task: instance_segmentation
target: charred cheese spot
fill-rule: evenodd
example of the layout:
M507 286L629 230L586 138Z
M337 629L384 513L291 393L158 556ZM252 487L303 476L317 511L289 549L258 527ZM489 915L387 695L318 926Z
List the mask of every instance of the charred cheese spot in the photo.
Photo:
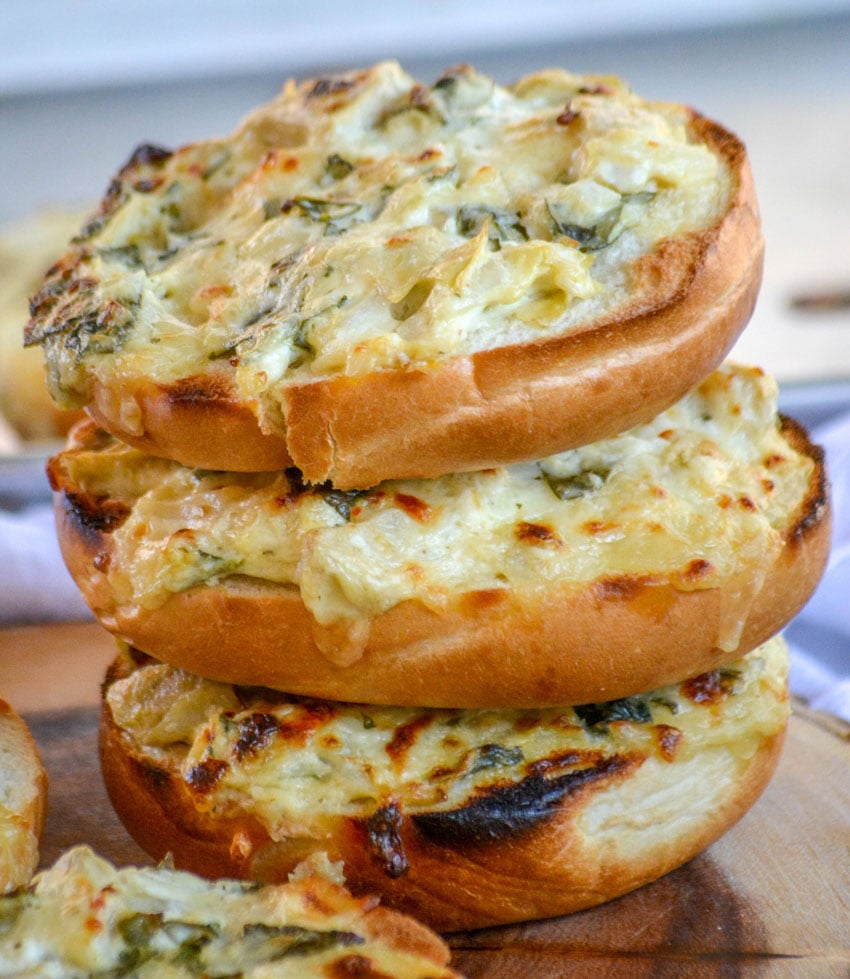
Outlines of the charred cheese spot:
M396 493L394 498L396 506L413 519L423 523L428 521L432 515L431 507L423 500L411 494L405 493Z
M239 733L233 747L233 755L237 761L241 761L247 756L256 754L269 744L272 739L278 734L279 728L278 721L273 715L266 713L253 713L238 722L238 729Z
M385 750L393 761L395 765L399 766L404 764L406 754L415 743L420 733L432 725L432 718L426 714L397 727Z
M672 765L724 744L745 755L766 734L782 729L788 710L785 682L788 655L782 641L776 638L734 664L682 683L619 701L539 710L448 710L369 706L336 704L321 714L320 703L281 695L273 708L263 690L242 690L242 712L216 711L215 698L231 701L226 686L200 681L209 719L172 727L173 743L147 747L146 726L135 724L137 713L126 702L146 685L135 680L141 670L164 669L172 679L162 688L180 690L181 671L126 661L114 671L105 697L114 717L123 717L122 736L130 739L138 755L162 766L164 757L197 792L197 805L207 813L249 813L272 839L296 841L307 848L326 838L328 818L346 818L377 865L390 877L405 874L412 858L406 849L419 833L446 846L480 845L531 832L565 806L580 806L603 786L615 786L653 759ZM258 751L238 749L247 728L273 729L271 720L255 725L258 712L273 718L278 729L288 727L310 733L293 741L274 735ZM171 715L167 698L157 706Z
M120 502L104 497L97 498L87 495L79 495L66 492L65 497L69 514L76 523L87 532L92 531L110 533L120 526L129 515L130 508Z
M524 543L539 546L548 546L559 547L563 546L563 542L552 527L542 524L522 521L516 525L516 538Z
M679 729L670 725L662 724L655 727L659 752L666 762L673 762L675 759L684 736Z
M185 774L185 782L192 790L203 795L209 794L223 777L229 766L227 762L221 759L209 758L191 767Z
M579 794L591 785L623 777L629 769L640 764L640 759L611 756L552 777L536 771L512 785L494 787L478 795L461 808L414 814L413 819L418 829L431 839L446 845L460 845L495 841L529 832L560 810L568 797Z
M719 669L699 675L683 684L683 690L686 696L698 704L704 704L713 705L722 700L730 691L732 684L732 679L728 674L724 675Z
M684 571L684 577L692 581L698 581L712 574L714 569L710 561L704 558L699 558L689 562Z
M368 819L366 825L368 843L371 854L382 866L387 875L393 878L400 877L409 870L409 864L401 838L402 816L402 809L396 802L392 802L377 809Z

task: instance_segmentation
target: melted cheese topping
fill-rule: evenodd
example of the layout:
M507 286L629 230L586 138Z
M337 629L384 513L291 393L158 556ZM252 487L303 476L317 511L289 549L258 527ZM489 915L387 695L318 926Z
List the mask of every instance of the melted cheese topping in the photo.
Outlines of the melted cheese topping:
M179 772L199 809L222 818L248 810L266 826L273 840L323 836L325 819L342 816L368 818L387 803L411 815L452 811L537 775L549 781L621 758L639 764L651 759L674 771L718 748L737 760L748 760L765 738L783 729L788 711L786 692L787 647L778 637L722 670L640 696L604 704L534 710L448 710L351 705L293 698L270 691L241 689L192 677L175 668L153 663L136 668L125 653L124 668L133 672L110 686L105 696L114 720L131 740L134 752L150 762Z
M162 868L116 868L83 847L76 847L36 879L30 891L0 900L0 975L76 979L99 975L124 975L168 979L197 976L287 977L377 975L423 979L456 975L422 956L388 947L364 931L363 916L374 902L353 900L343 889L314 878L287 885L262 887L224 879L213 883L191 875Z
M288 86L277 99L250 115L230 137L190 145L173 154L142 146L111 188L104 205L36 299L31 338L48 346L52 389L59 399L89 401L91 378L147 377L160 382L222 370L271 425L280 416L275 394L281 385L323 377L432 363L440 358L576 330L621 304L640 302L640 284L630 280L631 265L661 240L712 226L728 206L733 184L724 161L689 133L689 112L679 105L646 103L618 80L542 71L507 87L464 67L425 87L389 61L359 73Z
M298 588L306 606L320 624L348 623L379 614L406 600L417 600L434 609L444 608L466 591L507 588L529 594L584 586L606 575L664 575L680 589L714 588L738 580L755 596L762 579L743 581L743 575L766 575L783 543L783 533L808 492L813 462L792 449L778 430L775 383L757 370L732 366L717 372L671 409L623 435L531 463L428 480L386 482L366 493L302 487L291 473L225 474L194 470L145 455L105 436L100 446L67 450L53 464L76 495L120 501L130 514L112 533L112 557L107 573L118 604L157 607L173 592L236 574ZM738 625L732 623L724 640L734 650Z

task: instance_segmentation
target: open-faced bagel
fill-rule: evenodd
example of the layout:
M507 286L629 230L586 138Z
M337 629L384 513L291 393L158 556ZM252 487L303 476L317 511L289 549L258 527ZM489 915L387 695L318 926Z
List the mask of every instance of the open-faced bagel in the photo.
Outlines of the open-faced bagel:
M88 979L95 976L128 976L167 979L238 976L247 979L321 979L350 976L402 979L460 979L447 965L450 951L437 935L411 919L378 906L374 898L354 898L331 877L336 868L319 859L298 869L293 880L276 886L256 887L234 880L209 881L166 867L115 867L82 845L65 852L54 865L38 875L27 890L0 900L0 973L4 976L60 976L64 979Z
M750 317L761 278L763 240L745 147L733 134L682 105L643 101L615 79L544 71L505 87L467 68L450 71L429 87L416 82L392 62L361 71L287 86L280 97L251 114L233 134L171 151L142 145L112 184L99 212L83 229L32 300L27 342L45 347L51 388L60 403L86 407L103 428L145 451L201 468L252 471L296 466L310 482L360 489L388 478L421 478L533 459L618 433L657 414L720 363Z
M69 569L104 626L158 659L214 679L342 700L437 706L541 706L620 697L713 668L746 652L782 628L808 598L823 571L829 544L829 504L821 454L799 427L776 416L774 383L757 370L731 367L717 372L667 412L621 436L532 463L432 480L389 482L362 493L305 486L294 472L252 475L203 472L141 454L88 425L76 430L71 446L49 464L57 501L59 540Z
M787 650L776 638L725 669L622 701L542 710L426 710L301 700L269 691L216 684L124 651L113 665L105 684L101 753L105 782L118 814L140 845L156 857L172 853L177 865L208 875L231 874L257 880L283 880L293 865L318 848L342 863L353 892L371 892L438 929L461 929L562 914L606 901L659 877L709 845L747 810L766 784L777 760L788 713L786 690Z
M39 842L46 814L47 778L36 746L24 721L6 702L0 699L0 895L27 885L36 867L39 857Z

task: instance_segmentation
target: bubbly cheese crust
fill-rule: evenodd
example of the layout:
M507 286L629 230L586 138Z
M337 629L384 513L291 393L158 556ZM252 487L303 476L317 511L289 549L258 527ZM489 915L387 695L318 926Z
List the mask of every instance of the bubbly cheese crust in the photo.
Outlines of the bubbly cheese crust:
M435 610L446 608L459 594L504 589L527 594L554 587L580 587L605 576L665 575L683 590L714 588L733 582L743 568L770 569L792 518L809 491L813 462L790 447L778 426L775 383L758 370L731 366L715 373L670 410L620 436L531 463L428 480L387 482L362 493L303 486L295 473L227 474L190 469L145 455L104 435L99 442L90 431L51 464L53 480L77 501L94 501L111 514L109 582L118 606L156 608L172 593L236 575L297 587L306 606L320 624L353 623L414 599ZM749 594L757 594L762 581L748 580ZM734 650L737 635L724 638Z
M169 151L141 146L113 184L98 215L83 229L33 302L29 340L46 345L53 393L64 402L87 403L93 379L147 378L163 382L223 371L244 402L257 406L267 425L280 420L275 391L294 382L430 364L447 357L582 330L602 313L636 302L640 290L629 270L662 240L710 228L724 214L734 190L727 162L689 129L693 114L681 106L643 101L617 79L546 70L505 87L466 67L449 72L429 87L417 82L393 62L358 72L286 87L278 98L250 115L232 135Z
M363 975L437 979L457 974L423 955L397 948L373 936L363 922L374 901L353 899L340 887L321 879L307 879L281 886L260 886L229 880L211 881L165 868L116 868L82 845L67 852L53 867L38 876L30 889L0 900L0 975L64 979L119 975L171 979L203 975L207 977L325 977Z
M415 818L461 810L535 779L547 785L620 766L689 771L702 758L721 753L745 763L765 740L783 730L787 719L787 648L781 638L775 638L726 668L641 695L606 703L534 710L449 710L353 705L295 698L268 690L215 683L153 661L137 666L126 651L118 671L123 677L109 685L105 695L110 713L138 759L178 774L197 809L217 820L249 813L264 825L272 840L324 839L329 821L342 817L370 820L386 809ZM676 782L675 774L661 774L661 783Z

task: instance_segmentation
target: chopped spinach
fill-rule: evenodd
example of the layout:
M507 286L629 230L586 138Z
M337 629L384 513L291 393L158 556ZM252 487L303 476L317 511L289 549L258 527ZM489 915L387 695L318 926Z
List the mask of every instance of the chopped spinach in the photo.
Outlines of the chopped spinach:
M67 349L74 351L78 362L89 354L111 354L120 349L130 336L136 319L130 309L137 305L134 300L126 300L124 305L117 301L108 305L102 310L91 309L78 315L70 317L62 323L62 331L65 335L64 344Z
M355 169L355 165L338 154L335 153L330 155L327 159L325 167L326 173L334 180L339 180L345 177Z
M189 922L173 919L165 919L161 913L135 913L117 922L117 929L126 946L122 952L116 969L111 974L117 976L132 974L140 965L153 959L160 958L171 963L184 965L193 973L202 974L200 959L201 950L217 936L218 928L214 925Z
M280 213L287 214L296 208L311 221L324 225L325 234L330 235L338 234L346 230L353 223L350 219L360 211L362 207L360 203L353 201L337 201L300 195L285 201L281 204Z
M634 696L608 702L587 704L574 707L575 713L588 729L596 733L604 733L608 725L615 722L622 721L633 723L652 723L651 709L645 699L641 697Z
M498 250L503 242L520 242L528 240L528 234L520 219L518 212L482 204L464 204L458 209L456 220L458 233L468 238L476 237L486 225L489 244L494 250Z
M235 945L239 952L238 960L243 967L271 962L290 956L306 956L332 948L363 944L365 939L355 933L336 930L322 931L313 930L293 925L275 926L258 923L246 925L242 935Z
M25 890L20 890L0 897L0 936L4 935L11 929L29 901L30 894Z
M342 490L329 488L322 493L323 500L337 512L346 521L350 520L353 506L368 495L368 491L356 490Z
M577 499L599 489L611 473L611 469L600 466L583 470L577 473L564 476L557 476L541 468L542 476L553 493L559 500L566 501Z
M546 200L546 207L556 234L569 238L576 242L580 250L584 252L598 251L613 243L618 235L612 236L626 204L633 201L647 202L655 195L651 192L642 192L624 196L618 204L599 217L595 224L588 226L579 224L572 220L560 202Z
M472 775L484 770L499 766L510 766L520 764L524 759L523 750L519 747L508 748L498 744L492 743L481 746L475 752L475 756L468 768L466 774Z

